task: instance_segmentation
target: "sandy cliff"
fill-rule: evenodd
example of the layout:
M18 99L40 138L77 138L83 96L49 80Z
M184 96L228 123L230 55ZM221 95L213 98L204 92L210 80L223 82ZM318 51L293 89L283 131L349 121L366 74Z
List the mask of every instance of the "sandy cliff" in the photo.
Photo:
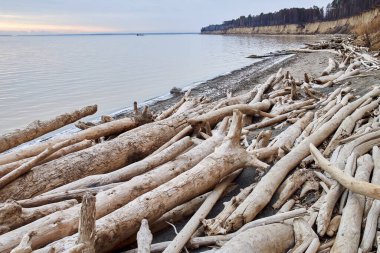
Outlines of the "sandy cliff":
M369 24L376 19L380 18L380 8L375 9L353 17L331 21L320 22L310 23L302 25L293 24L287 25L271 26L267 26L247 28L232 28L224 31L206 32L212 34L323 34L346 33L351 32L358 26L364 24Z

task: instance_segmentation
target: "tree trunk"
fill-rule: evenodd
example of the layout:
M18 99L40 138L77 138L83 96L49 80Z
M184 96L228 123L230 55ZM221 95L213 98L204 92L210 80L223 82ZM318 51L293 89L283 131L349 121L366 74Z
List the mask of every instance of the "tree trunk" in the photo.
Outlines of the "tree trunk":
M60 210L64 210L69 208L79 203L75 200L68 200L62 202L54 203L32 208L22 208L18 203L13 201L4 203L0 208L0 234L4 234L4 233L12 230L39 219L50 214Z
M0 190L0 202L10 198L15 200L29 198L42 193L87 176L89 175L105 173L113 171L145 157L169 140L186 126L186 122L182 117L178 117L171 120L169 119L145 125L129 131L115 139L99 144L85 150L75 153L36 167L33 170L19 178ZM116 122L116 121L99 125L102 126ZM97 127L92 127L87 130L93 130ZM28 191L24 191L20 189L28 189Z
M119 182L124 182L136 176L140 175L174 159L183 152L190 147L193 143L190 138L191 137L186 137L155 155L151 155L140 161L131 164L125 167L112 172L106 174L92 175L64 185L53 190L45 193L41 196L67 191L83 188L89 188L106 185Z
M94 114L97 110L97 105L88 106L78 110L60 115L53 119L45 121L35 121L30 124L24 129L18 129L12 132L0 136L0 153L41 136L45 134L60 128L64 126L74 122L86 116Z

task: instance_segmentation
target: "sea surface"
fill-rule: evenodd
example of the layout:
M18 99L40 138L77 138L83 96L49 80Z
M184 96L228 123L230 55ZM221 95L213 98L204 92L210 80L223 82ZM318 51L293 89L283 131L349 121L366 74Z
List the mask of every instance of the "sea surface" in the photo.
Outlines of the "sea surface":
M0 36L0 134L8 132L13 129L23 127L34 120L42 120L92 104L98 104L98 112L95 117L116 112L132 105L133 101L143 102L155 98L165 98L172 87L187 88L212 78L249 65L259 60L246 58L252 54L263 54L282 49L301 47L303 43L313 41L315 37L287 36L264 36L177 34L147 34L143 36L129 35L88 35L54 36Z

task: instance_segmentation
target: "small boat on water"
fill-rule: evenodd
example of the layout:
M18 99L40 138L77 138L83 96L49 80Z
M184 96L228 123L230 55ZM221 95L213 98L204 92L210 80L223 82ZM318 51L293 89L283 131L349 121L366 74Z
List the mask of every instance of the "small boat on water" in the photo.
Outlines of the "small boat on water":
M136 36L143 36L145 35L141 33L137 33Z

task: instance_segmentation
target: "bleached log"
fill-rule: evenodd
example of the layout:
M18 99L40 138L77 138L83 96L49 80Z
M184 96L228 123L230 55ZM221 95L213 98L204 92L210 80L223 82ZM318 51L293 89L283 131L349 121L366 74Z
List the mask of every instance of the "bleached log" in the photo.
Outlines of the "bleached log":
M185 113L194 109L200 104L207 102L207 99L204 97L194 97L188 99L179 107L175 113L173 113L171 117L176 117L181 115Z
M341 93L342 89L343 88L339 88L335 89L332 93L331 92L328 98L320 104L323 106L325 106L335 99L338 95L339 94Z
M296 202L294 199L289 199L277 212L277 214L284 213L290 211L292 209Z
M260 102L253 105L242 104L229 106L213 111L207 113L190 119L188 121L191 125L195 125L200 124L207 122L212 126L213 126L227 116L231 116L234 110L239 110L244 114L253 116L257 115L259 116L273 118L274 115L264 112L268 110L270 106L270 101L263 101L265 102Z
M210 236L210 235L225 234L226 232L224 228L223 229L223 225L225 221L229 216L237 207L248 195L253 189L255 187L255 183L241 190L239 194L235 196L229 201L224 203L224 209L214 218L202 221L203 225L205 229L205 233Z
M339 127L330 141L329 145L326 148L323 154L328 157L334 149L335 149L338 144L338 141L344 138L349 136L352 132L355 126L355 123L360 119L364 117L364 115L368 113L378 107L380 102L380 98L367 105L358 109L352 114L345 119Z
M85 192L89 192L94 195L98 193L98 192L105 191L109 189L113 188L121 184L122 183L113 183L115 184L110 184L102 186L89 188L86 188L74 190L59 192L52 194L40 195L33 198L21 200L18 200L17 203L26 208L32 207L36 207L53 203L64 201L66 200L75 199L80 202L82 201L83 196Z
M272 131L270 130L265 130L261 132L260 132L256 138L255 150L256 149L258 149L267 147L269 143L270 139L272 136Z
M78 142L78 140L72 139L71 140L67 140L60 143L58 143L53 146L49 147L44 151L40 154L11 172L0 178L0 189L3 188L10 183L28 172L34 167L47 158L51 155L63 148L74 144Z
M144 219L141 222L141 226L139 231L137 233L137 239L138 249L138 253L150 253L151 251L151 245L153 238L153 236L150 230L149 229L148 220Z
M350 72L346 72L335 80L335 82L340 82L352 77L360 74L362 72L358 69L356 69Z
M266 127L273 125L277 123L279 123L287 119L291 114L292 113L286 113L264 121L257 123L251 125L244 128L244 129L249 130L253 130Z
M254 88L254 89L248 92L238 96L232 97L228 97L224 99L215 106L212 110L216 110L222 107L238 104L245 104L251 101L257 92L257 88Z
M272 206L275 210L281 207L288 199L288 198L292 196L294 192L300 188L305 182L305 181L311 177L311 171L305 169L302 169L298 170L285 180L283 184L278 188L279 195L276 201Z
M380 200L374 200L369 211L367 216L364 230L360 247L365 253L370 252L372 248L376 235L377 226L378 220L380 213ZM380 165L380 149L376 146L372 149L372 154L374 162L374 169L372 179L372 183L380 185L379 179Z
M37 233L33 231L30 232L26 234L25 234L21 241L19 245L10 252L13 253L31 253L33 250L31 246L31 238Z
M7 232L32 222L57 211L66 209L75 205L78 203L76 200L69 200L61 202L54 203L32 208L22 208L21 205L14 201L10 201L3 203L0 207L0 234L3 234Z
M285 222L284 221L305 215L307 213L306 209L302 208L300 209L296 209L285 213L277 214L250 222L235 232L230 234L200 237L193 238L188 242L187 246L193 248L198 248L204 246L210 246L215 244L220 241L227 241L233 238L237 235L249 229L250 229L275 223ZM158 243L152 245L152 252L161 252L169 245L170 241L168 242ZM125 253L137 253L137 249L124 252Z
M293 226L295 237L295 243L294 248L289 252L294 253L299 253L304 252L307 250L314 239L318 239L318 243L319 242L319 238L318 237L312 229L311 227L305 219L301 218L295 218L293 221Z
M374 90L366 94L362 97L344 107L325 124L295 147L286 155L277 162L259 182L257 186L251 193L226 221L228 230L236 229L242 226L242 224L250 221L268 204L277 188L291 170L295 168L302 160L310 154L309 144L319 145L334 132L341 122L359 106L370 97L378 96L380 91L377 87Z
M18 129L12 132L0 136L0 153L41 136L45 134L60 128L64 126L74 122L82 118L93 114L98 110L96 105L91 106L87 106L82 109L60 115L53 119L44 121L35 121L30 124L24 129Z
M166 143L160 147L160 148L153 152L150 156L157 154L168 147L186 136L192 132L193 128L192 126L188 126L185 128L176 135Z
M376 185L366 182L358 180L346 174L339 169L331 165L314 146L310 146L310 149L318 164L336 180L342 185L346 188L355 193L366 196L376 199L380 199L380 185ZM369 159L366 164L371 164Z
M201 161L205 157L213 152L215 148L220 144L225 136L225 132L228 121L224 120L222 125L214 132L213 136L170 162L162 165L156 169L136 177L109 190L98 193L96 197L96 218L98 219L110 213L123 206L145 193L165 183L190 169ZM77 232L79 215L80 204L57 214L52 214L6 234L0 237L0 252L3 251L7 252L18 244L25 232L37 229L41 232L36 235L32 247L37 248ZM43 235L49 231L49 238ZM175 205L167 210L174 208L179 203L175 203ZM140 210L134 213L140 213Z
M340 223L341 219L341 215L336 215L331 221L327 229L326 234L331 237L335 236L335 235L338 230Z
M334 184L334 180L333 180L329 178L323 174L317 171L313 171L316 176L323 181L326 185L330 187Z
M222 246L223 247L215 252L222 253L241 252L264 253L280 253L284 252L292 246L294 242L294 239L292 226L283 224L276 223L274 224L249 229L239 234Z
M332 248L332 252L357 253L360 241L361 228L363 211L364 211L365 197L360 194L362 193L356 193L353 190L349 195L347 201L346 207L344 208L340 224L335 240L334 244ZM355 180L363 183L369 180L370 175L373 167L372 159L370 155L366 155L358 158L358 167L355 176Z
M262 101L262 97L265 92L270 88L275 81L276 77L275 75L271 75L264 84L258 86L256 95L255 96L251 102L250 101L249 105L253 105L257 103Z
M323 70L322 74L320 75L324 76L328 75L337 68L337 64L335 60L331 58L329 58L329 63L327 68Z
M38 165L57 159L66 155L72 153L91 147L94 143L90 140L85 140L78 143L61 149L51 155L42 161L38 163ZM7 164L3 165L0 166L0 177L4 176L25 163L33 159L33 157L31 158L27 158Z
M96 248L97 252L106 252L111 250L120 245L127 238L136 232L136 225L144 218L151 220L159 218L162 214L180 204L188 201L198 195L202 194L219 183L222 178L243 167L267 167L268 165L260 161L240 147L240 133L242 126L242 113L235 111L229 132L222 145L213 153L204 159L190 170L180 175L168 182L143 195L106 216L97 220L97 224L96 229L97 233ZM72 245L73 240L73 236L71 236L55 242L48 247L53 247L59 252ZM157 202L161 204L156 205Z
M269 145L271 147L275 147L284 148L288 150L292 148L295 141L301 134L304 129L309 125L313 118L314 113L312 112L307 112L306 114L295 123L289 127L284 131L277 135L275 139L270 142Z
M161 121L143 125L127 132L112 140L98 144L90 148L66 156L36 167L33 170L19 178L0 190L0 201L5 199L12 198L16 200L29 198L90 175L106 173L113 171L143 158L150 154L169 140L186 126L186 115L179 117L171 118ZM118 121L117 120L100 125L98 125L103 127L107 124L111 124ZM27 188L29 191L20 191L19 188ZM90 130L95 130L98 126L87 129Z
M339 71L335 73L327 76L323 76L315 79L314 81L318 84L325 84L329 82L333 81L337 79L341 76L344 75L345 71Z
M140 161L131 164L118 170L105 174L92 175L62 186L50 191L43 194L44 195L53 194L65 191L91 187L95 185L100 186L129 180L134 177L140 175L153 169L174 159L183 152L190 147L193 143L189 136L180 140L158 153L150 156Z
M297 110L305 106L311 105L315 103L315 101L314 99L310 99L305 101L296 102L292 104L288 104L273 108L270 113L272 114L279 115L296 110Z
M166 110L162 112L159 116L157 116L155 120L157 121L162 120L169 117L187 100L191 91L191 89L189 89L184 95L177 103L170 107Z
M154 233L161 230L165 228L169 225L168 222L173 223L182 220L191 215L195 213L199 208L210 193L206 193L189 201L189 202L185 203L174 208L161 216L158 220L154 221L151 225L151 231Z
M240 174L241 170L235 172L226 178L218 185L215 188L202 204L195 214L193 215L187 223L176 236L173 240L163 252L164 253L177 253L181 252L183 248L188 241L197 229L202 220L206 218L206 217L227 188L236 178Z
M26 158L36 156L50 146L69 139L86 140L94 140L104 136L107 136L121 133L127 130L129 130L145 123L150 120L151 115L147 113L144 115L138 115L134 118L125 118L98 125L85 130L70 134L60 135L54 137L46 141L37 143L23 148L21 148L16 151L10 153L4 154L0 156L0 165L6 164Z

